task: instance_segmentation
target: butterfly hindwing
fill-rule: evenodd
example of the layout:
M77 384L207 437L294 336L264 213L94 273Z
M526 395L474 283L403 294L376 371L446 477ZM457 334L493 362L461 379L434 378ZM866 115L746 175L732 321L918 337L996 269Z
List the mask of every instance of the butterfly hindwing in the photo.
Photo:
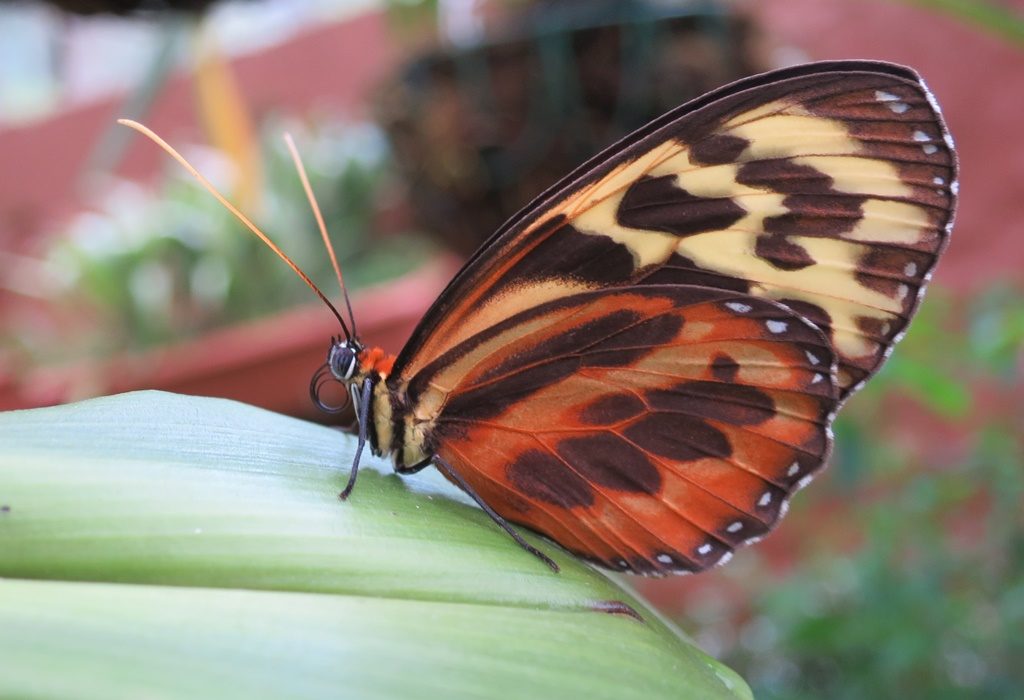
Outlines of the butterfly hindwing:
M830 447L829 426L838 398L828 342L817 328L776 303L704 287L656 285L580 293L524 312L452 351L468 363L464 372L437 374L420 388L428 393L444 386L450 397L436 424L437 453L450 464L504 517L548 533L568 548L607 566L649 574L700 570L714 564L743 542L763 535L777 520L788 496L819 469Z
M742 81L685 105L606 151L540 197L489 241L441 296L397 361L407 377L460 341L524 309L573 292L626 284L685 284L713 286L778 300L816 323L829 335L839 355L840 383L844 398L875 372L915 311L921 292L946 241L955 199L956 165L948 135L929 93L914 71L889 64L848 62L812 64Z

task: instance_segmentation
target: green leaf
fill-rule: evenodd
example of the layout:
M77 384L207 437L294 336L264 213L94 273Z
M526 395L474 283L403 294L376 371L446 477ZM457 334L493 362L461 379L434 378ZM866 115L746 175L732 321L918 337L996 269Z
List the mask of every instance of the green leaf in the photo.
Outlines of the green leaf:
M62 407L0 414L0 685L0 697L157 698L183 697L524 698L529 697L750 698L750 690L733 672L707 656L628 591L553 546L531 535L564 569L558 576L517 546L456 490L431 472L400 479L380 460L368 459L354 494L346 504L337 500L355 444L340 432L228 401L146 392L99 399Z

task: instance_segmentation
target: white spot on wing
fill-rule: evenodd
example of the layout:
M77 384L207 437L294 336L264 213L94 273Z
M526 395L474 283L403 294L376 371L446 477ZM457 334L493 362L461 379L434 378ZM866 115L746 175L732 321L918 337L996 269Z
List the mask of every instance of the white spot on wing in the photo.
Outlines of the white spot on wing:
M904 272L908 277L912 277L916 275L917 271L917 267L916 263L912 262L908 262L904 268Z
M658 562L665 564L671 564L673 560L671 556L667 554L659 554L656 558Z
M784 518L788 512L789 506L789 501L783 500L780 506L778 517L780 519Z
M770 504L772 499L772 495L770 491L765 491L762 495L756 504L760 507L765 507Z
M728 533L734 533L738 532L742 529L743 525L742 521L735 521L729 525L726 529Z
M944 130L942 136L943 134L943 139L947 147L950 151L955 151L955 147L954 142L951 135L948 130Z
M820 364L820 359L810 351L804 351L809 361L812 365L816 365Z
M939 176L935 176L933 179L933 183L937 185L941 185L945 184L945 179Z
M791 477L796 475L800 471L800 467L799 463L795 461L795 462L791 464L787 471L787 476Z
M935 115L941 115L941 110L935 97L923 80L919 80L919 84ZM951 136L948 131L944 131L943 137L947 145L951 151L955 150Z
M936 99L924 81L925 80L919 78L918 83L925 95L930 105L936 114L940 114L941 112L938 103Z
M904 284L900 284L897 290L897 297L901 302L906 298L909 292L909 287Z
M777 334L782 333L786 331L788 327L787 321L773 320L766 321L766 326L770 332Z
M930 155L935 153L938 151L938 147L934 144L928 143L923 146L922 149L925 154Z
M909 109L909 105L901 101L899 96L895 94L880 90L875 90L876 101L886 103L889 109L895 113L900 114L904 113Z
M929 135L924 132L920 130L913 131L913 139L918 142L929 142L933 139Z
M713 549L711 543L706 543L698 547L696 551L698 555L704 556L710 553Z
M738 313L748 313L752 308L750 305L739 302L726 302L725 306L734 311Z
M815 374L812 379L811 383L814 384L821 382L824 378L823 375L819 374Z

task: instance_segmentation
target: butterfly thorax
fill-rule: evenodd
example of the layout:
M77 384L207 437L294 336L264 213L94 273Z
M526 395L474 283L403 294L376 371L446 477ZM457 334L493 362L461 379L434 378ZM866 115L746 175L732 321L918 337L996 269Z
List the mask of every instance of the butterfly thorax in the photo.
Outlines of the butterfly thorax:
M359 370L359 374L365 376L372 374L377 374L382 378L386 378L390 374L396 358L395 355L387 353L379 347L363 348L358 353L357 357Z

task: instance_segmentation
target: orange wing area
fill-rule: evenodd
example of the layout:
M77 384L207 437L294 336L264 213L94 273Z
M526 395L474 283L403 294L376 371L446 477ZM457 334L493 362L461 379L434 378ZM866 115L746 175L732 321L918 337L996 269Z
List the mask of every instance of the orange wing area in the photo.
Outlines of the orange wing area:
M522 314L453 351L463 362L438 367L419 388L426 393L440 391L446 397L433 431L438 451L502 517L542 532L574 552L610 568L650 574L700 570L722 561L734 548L766 533L783 513L787 498L821 467L831 446L830 424L837 401L833 352L819 329L776 303L720 290L682 286L644 286L608 291L585 292Z
M949 234L957 190L955 154L935 102L918 76L908 68L872 62L839 62L801 66L740 81L679 108L596 157L539 198L491 239L440 297L396 362L396 373L407 379L467 339L527 308L584 290L641 284L677 284L709 286L779 301L813 322L827 334L839 357L839 383L844 399L877 370L907 326Z

